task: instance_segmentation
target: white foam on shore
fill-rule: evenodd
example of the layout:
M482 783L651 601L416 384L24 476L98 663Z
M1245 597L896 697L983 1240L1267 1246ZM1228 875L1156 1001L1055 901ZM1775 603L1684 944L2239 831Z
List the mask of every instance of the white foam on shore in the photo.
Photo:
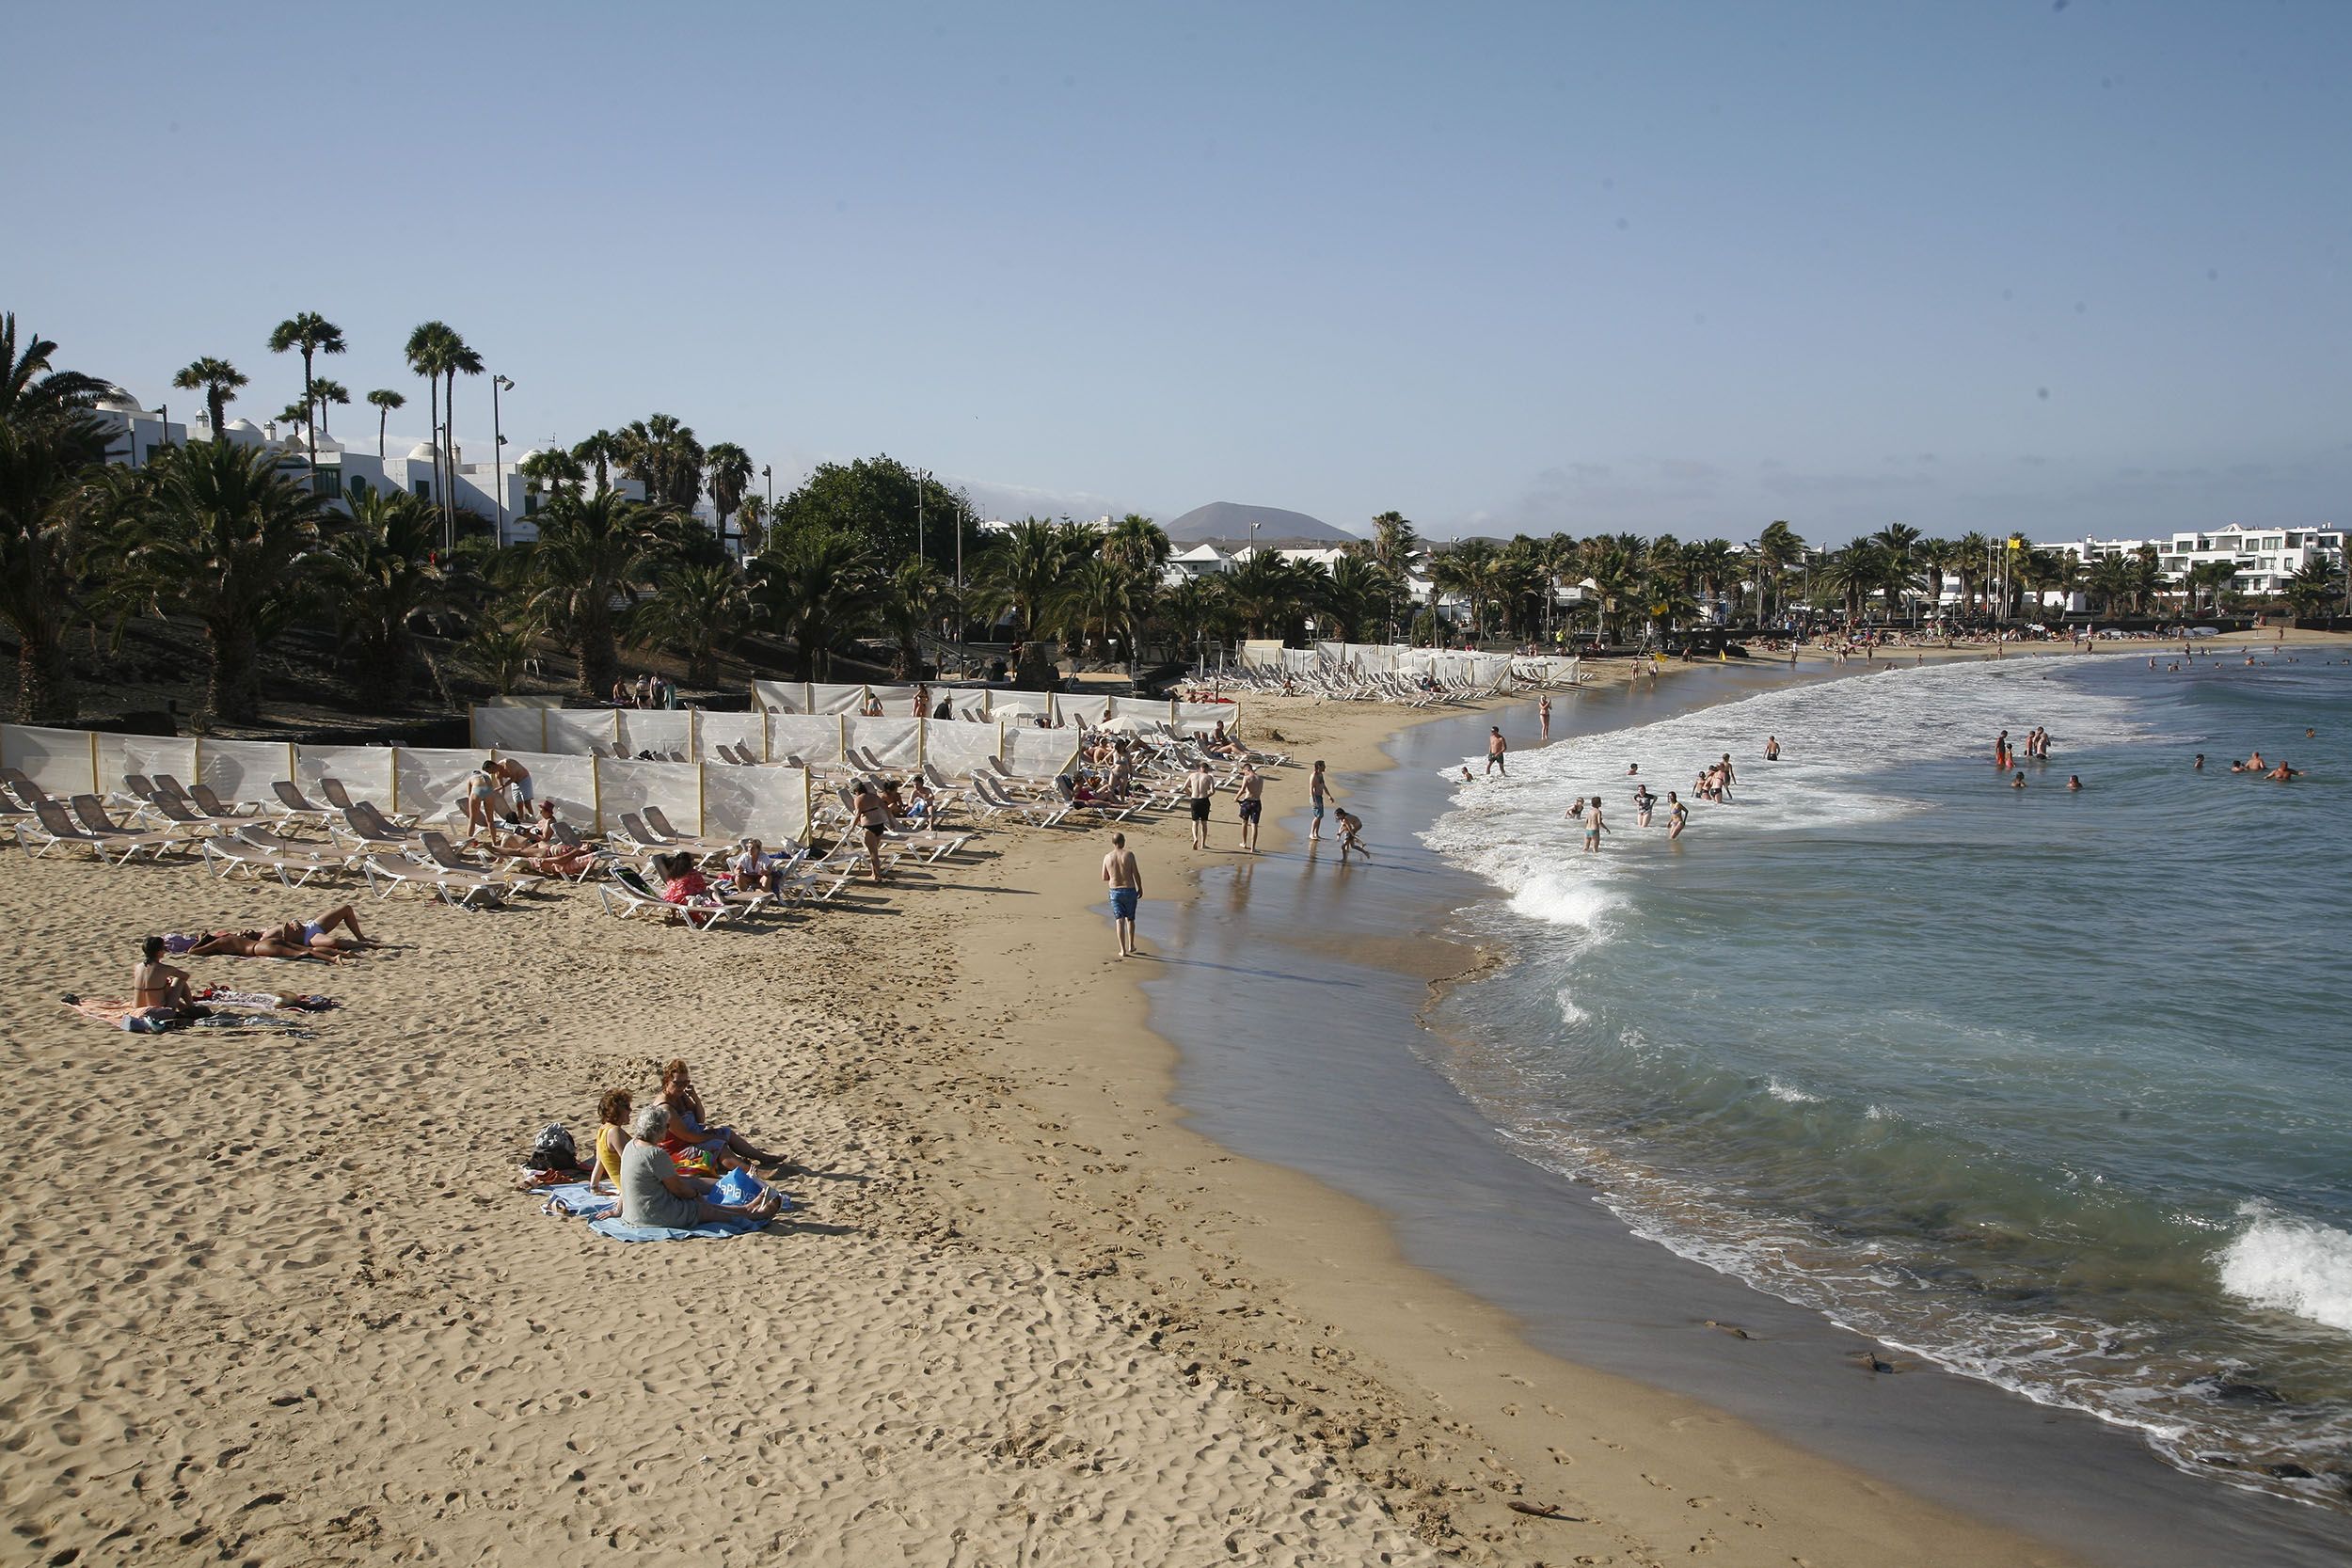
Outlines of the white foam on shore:
M2264 1203L2250 1202L2238 1210L2249 1224L2219 1254L2220 1282L2227 1292L2254 1307L2289 1313L2333 1328L2352 1332L2352 1235L2316 1222L2282 1215Z
M1622 899L1604 882L1597 880L1578 881L1563 876L1537 874L1518 889L1509 899L1509 906L1514 912L1558 926L1573 927L1605 938L1610 933L1603 928L1603 916L1621 906Z
M1783 1083L1778 1078L1772 1078L1767 1081L1767 1092L1774 1099L1790 1103L1818 1103L1821 1100L1819 1096Z

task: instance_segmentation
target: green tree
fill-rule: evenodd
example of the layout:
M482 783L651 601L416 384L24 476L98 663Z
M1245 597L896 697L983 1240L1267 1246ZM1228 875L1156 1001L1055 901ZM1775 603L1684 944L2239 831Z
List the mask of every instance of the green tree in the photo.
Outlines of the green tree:
M2312 618L2333 612L2344 598L2344 579L2336 564L2312 553L2286 581L2283 592L2291 610L2299 618Z
M728 519L739 512L756 470L748 453L736 443L719 442L709 447L706 454L706 482L714 508L719 533L724 539Z
M103 384L81 374L48 368L56 344L35 338L19 353L12 315L0 321L0 616L17 635L19 674L16 712L21 723L65 724L77 716L73 685L64 651L66 634L78 610L84 549L97 471L105 449L105 429L85 412Z
M893 675L901 682L913 679L920 666L919 637L924 628L935 620L949 591L948 581L928 560L912 557L902 561L877 584L875 613L881 628L888 634L894 648Z
M1025 518L1008 529L988 550L975 578L975 601L984 614L996 615L1008 610L1014 613L1018 634L1026 641L1051 639L1064 575L1069 565L1065 542L1053 524L1035 518Z
M1766 613L1763 608L1766 588L1771 588L1773 606L1781 605L1780 580L1788 569L1804 559L1805 547L1804 541L1786 520L1776 520L1766 527L1759 537L1756 556L1757 571L1760 617Z
M1207 647L1218 637L1229 613L1222 582L1217 577L1187 577L1170 587L1163 602L1168 620L1177 632L1182 652L1189 658L1201 659Z
M236 388L246 386L248 380L227 360L206 356L196 360L176 373L171 384L176 388L200 391L205 398L214 440L226 440L225 408L228 403L234 401Z
M923 554L944 571L953 569L959 535L968 555L978 556L986 546L968 500L932 477L918 474L896 459L885 454L847 464L823 463L774 508L768 526L781 531L817 524L851 536L879 562L891 564L917 553L918 524Z
M115 522L111 594L122 607L144 606L156 614L184 614L202 626L210 657L204 712L215 722L248 723L260 717L258 654L308 603L325 559L319 549L326 515L317 495L277 473L277 451L217 440L161 449L145 470L111 474L110 513Z
M312 405L315 410L319 435L331 436L331 423L327 409L334 405L347 406L352 402L349 390L340 383L326 377L319 377L312 383Z
M364 490L355 485L347 498L353 517L329 539L322 573L343 643L357 653L357 685L371 704L397 704L408 695L419 657L415 630L428 616L455 603L449 574L433 560L438 531L433 510L411 493L389 489Z
M586 469L580 460L560 449L533 451L516 466L531 492L550 499L557 496L579 497L585 483Z
M707 453L693 431L673 416L659 413L632 422L618 434L619 460L625 471L644 484L648 503L690 514L701 492Z
M369 391L365 400L379 410L379 459L386 457L387 423L389 413L405 406L405 397L395 389L380 388Z
M439 410L440 378L453 365L462 341L448 325L437 320L425 322L413 329L403 350L411 372L428 382L428 442L435 451L433 471L434 503L448 517L451 501L443 468L446 453Z
M540 536L530 548L529 611L562 640L577 660L579 694L596 699L608 693L618 673L617 622L613 604L648 581L663 559L653 510L606 490L592 498L561 495L535 515Z
M854 639L870 624L874 604L872 561L860 539L822 523L771 531L768 550L751 563L752 595L756 618L793 643L796 653L795 679L815 680L828 673L833 654Z
M769 512L766 501L758 494L746 494L736 508L739 539L741 543L741 555L747 560L760 553L764 547Z
M678 565L657 575L653 594L635 608L630 628L639 645L670 651L685 660L688 686L707 689L714 680L716 659L751 618L751 599L744 578L730 562Z
M610 470L625 460L625 446L621 437L613 432L600 429L571 448L571 456L586 464L593 464L596 476L596 489L600 494L610 489Z
M272 331L267 341L268 350L275 355L298 350L303 360L304 404L306 410L315 408L319 402L312 370L315 354L342 354L347 347L341 328L316 312L302 312L280 323ZM309 435L309 459L311 482L315 487L318 470L315 434ZM304 423L308 433L312 418L306 413Z
M1374 555L1378 563L1388 570L1396 580L1403 581L1407 572L1409 557L1421 543L1415 528L1402 514L1391 510L1375 515L1372 520Z
M1102 554L1106 558L1133 571L1147 573L1154 582L1173 552L1172 545L1164 530L1151 518L1137 514L1129 514L1112 526L1101 544Z
M1329 569L1330 584L1324 595L1325 606L1333 619L1340 641L1360 641L1367 627L1383 626L1392 618L1396 594L1394 580L1383 565L1351 553L1333 562Z

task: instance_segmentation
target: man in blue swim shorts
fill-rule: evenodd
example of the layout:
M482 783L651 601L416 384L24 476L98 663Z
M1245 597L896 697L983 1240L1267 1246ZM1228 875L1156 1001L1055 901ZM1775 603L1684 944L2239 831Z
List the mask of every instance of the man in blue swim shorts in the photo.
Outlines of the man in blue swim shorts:
M1127 847L1123 833L1112 833L1112 849L1103 858L1101 879L1108 885L1115 927L1122 959L1136 955L1135 936L1136 919L1142 889L1136 855Z

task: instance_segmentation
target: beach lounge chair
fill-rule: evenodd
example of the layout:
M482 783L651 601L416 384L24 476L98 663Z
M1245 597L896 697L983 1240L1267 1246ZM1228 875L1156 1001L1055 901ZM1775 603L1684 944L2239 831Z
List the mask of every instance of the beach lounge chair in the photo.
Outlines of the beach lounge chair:
M362 801L342 809L343 825L328 824L330 835L337 844L346 846L356 853L390 852L405 854L419 851L422 847L421 837L415 830L397 827L386 821L371 803Z
M482 908L502 902L510 892L521 891L529 882L510 882L477 868L461 867L453 869L422 861L389 861L375 854L362 855L359 864L372 891L378 899L388 898L401 887L411 883L429 889L446 903L458 908Z
M158 860L167 850L187 848L189 840L182 831L135 831L115 823L106 812L103 801L96 795L78 795L72 798L72 814L102 858L113 851L115 863L123 863L142 851ZM44 803L40 816L44 826L50 826L49 803Z
M1057 792L1071 813L1089 812L1099 821L1111 822L1125 821L1138 807L1135 804L1120 805L1117 802L1104 800L1082 801L1077 799L1074 787L1065 775L1055 780Z
M1069 815L1072 808L1068 802L1058 801L1050 802L1017 799L1007 793L999 781L986 773L976 773L973 785L980 800L999 812L1018 816L1039 826L1056 826Z
M445 871L467 877L483 877L494 880L504 880L515 894L528 893L545 879L537 876L511 876L502 879L488 868L467 860L443 833L427 830L421 833L422 857L427 863Z
M762 892L733 900L713 895L686 904L671 903L660 896L638 871L625 865L611 866L609 878L597 885L598 901L605 911L621 918L649 917L701 932L745 921L770 901L770 895Z
M363 806L394 826L403 829L413 828L418 819L413 814L381 813L371 801L354 801L342 781L329 777L321 777L318 787L334 809L347 813L358 806Z
M929 829L914 829L894 826L883 831L885 844L903 846L906 849L921 854L926 864L962 848L972 835L944 833ZM854 816L851 792L847 786L835 786L835 794L846 811Z
M200 814L216 822L231 822L246 820L260 813L260 804L253 802L223 802L210 785L199 783L190 787L188 793Z
M75 825L63 802L44 796L34 805L32 820L20 820L14 825L18 841L31 858L41 858L59 845L72 845L87 849L105 861L107 841Z
M0 768L0 784L12 790L27 810L36 807L41 800L51 799L42 788L19 768Z
M641 814L645 824L661 838L668 848L704 855L712 853L723 854L732 851L736 847L736 841L686 835L676 831L659 806L646 805Z
M325 831L328 821L328 810L313 803L304 797L294 781L283 780L273 782L272 789L278 805L278 816L288 825L313 826Z
M288 889L299 888L331 863L308 855L295 855L252 843L233 833L203 840L201 847L205 866L223 880L232 880L241 873L248 873L257 880L273 874Z

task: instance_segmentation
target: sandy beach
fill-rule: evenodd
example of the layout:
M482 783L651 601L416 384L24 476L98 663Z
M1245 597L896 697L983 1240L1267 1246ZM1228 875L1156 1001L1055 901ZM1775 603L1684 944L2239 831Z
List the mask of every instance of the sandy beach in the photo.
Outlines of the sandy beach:
M360 908L389 949L340 967L190 959L199 981L335 996L310 1034L120 1035L70 1012L58 995L120 990L141 934L310 915L355 894L222 885L185 864L116 869L10 853L0 879L12 964L0 1019L30 1110L5 1247L9 1430L0 1477L24 1560L540 1561L600 1546L740 1562L1413 1562L2058 1563L2052 1549L1958 1515L1692 1401L1557 1360L1521 1343L1509 1318L1403 1260L1379 1213L1291 1171L1235 1156L1189 1130L1169 1102L1173 1051L1147 1029L1137 963L1118 961L1095 872L1101 832L991 831L972 857L910 872L882 896L744 933L692 934L615 922L576 889L480 915L405 898ZM714 1115L805 1164L789 1219L753 1238L644 1247L609 1243L514 1189L515 1164L547 1120L586 1135L602 1088L651 1093L658 1062L683 1054ZM1293 699L1253 704L1252 738L1358 772L1409 713ZM1185 825L1167 814L1134 829L1147 883L1142 947L1189 888ZM1434 977L1461 966L1459 950L1400 942L1394 962ZM1281 771L1277 803L1303 795L1303 771Z

